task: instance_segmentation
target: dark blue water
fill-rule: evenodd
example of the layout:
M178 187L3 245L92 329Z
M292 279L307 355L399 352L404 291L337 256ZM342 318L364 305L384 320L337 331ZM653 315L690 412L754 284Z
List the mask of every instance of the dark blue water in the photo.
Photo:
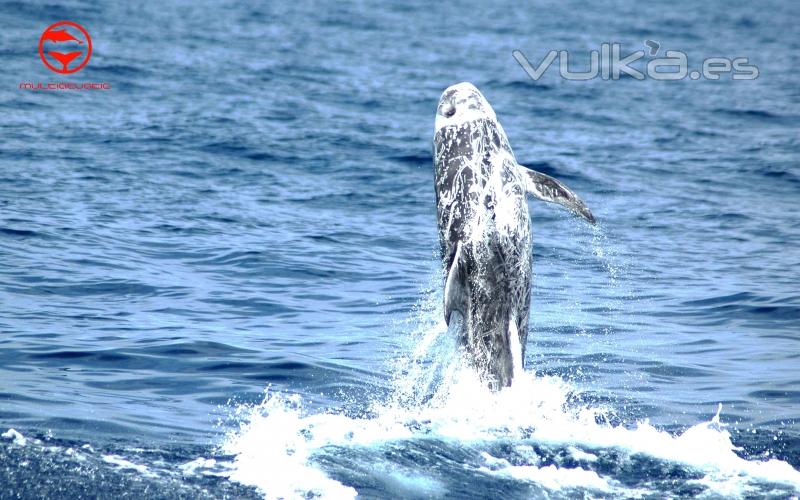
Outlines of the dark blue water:
M239 2L57 3L0 3L0 370L0 497L252 497L267 496L462 497L797 496L800 485L800 89L797 84L800 9L795 2L742 3L642 2L442 5L339 2L326 6L307 1L252 7ZM443 327L431 151L434 113L441 90L464 79L478 86L492 104L521 163L557 177L581 195L600 221L593 230L562 211L533 200L534 276L526 377L501 394L490 394L460 369L451 334ZM642 49L645 38L687 53L692 70L707 56L746 57L761 70L755 81L562 80L553 66L539 82L531 81L510 54L518 48L537 64L549 49L570 49L581 62L603 42L620 42L626 52ZM84 71L62 77L45 69L36 50L44 27L63 19L79 22L93 35L94 53ZM19 82L110 82L110 91L34 92L18 89Z

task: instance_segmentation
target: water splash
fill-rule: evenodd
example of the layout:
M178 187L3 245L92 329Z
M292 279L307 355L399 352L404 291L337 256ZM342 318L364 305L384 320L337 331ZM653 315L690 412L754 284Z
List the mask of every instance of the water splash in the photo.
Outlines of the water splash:
M674 435L654 427L648 421L611 425L612 408L580 403L579 390L562 379L523 371L510 387L493 393L465 363L441 318L441 295L431 290L416 308L408 352L397 361L393 395L384 401L374 401L362 416L348 416L340 409L308 412L301 397L267 391L261 404L241 408L242 426L229 434L221 449L234 457L229 478L241 483L255 486L269 498L322 495L337 498L355 497L363 488L395 497L458 495L458 478L468 473L478 485L483 481L507 481L522 492L578 492L614 496L664 493L669 488L729 495L755 491L767 483L800 492L800 473L781 460L751 461L740 458L721 419L721 404L715 417ZM640 468L646 471L635 481L621 477L619 471ZM686 481L677 487L672 470L676 466ZM653 460L662 465L646 469Z

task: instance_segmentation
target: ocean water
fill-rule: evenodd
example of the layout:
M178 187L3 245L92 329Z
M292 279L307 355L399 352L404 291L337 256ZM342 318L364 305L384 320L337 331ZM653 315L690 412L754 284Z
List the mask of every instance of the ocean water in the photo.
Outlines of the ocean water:
M796 81L800 10L796 2L606 3L550 2L538 5L462 2L457 6L380 2L291 2L257 6L242 2L54 2L0 2L0 406L0 498L121 498L497 498L744 497L797 498L800 490L800 89ZM492 104L521 163L555 176L581 195L600 222L594 229L551 206L531 200L535 272L525 374L506 390L491 394L462 366L453 334L443 325L431 151L434 114L441 90L460 81L473 81ZM535 64L550 50L569 49L579 67L602 42L619 42L625 53L645 49L644 40L687 53L693 70L707 57L747 57L761 72L754 81L563 80L553 65L539 81L531 80L511 55L519 49ZM93 37L93 57L81 72L60 76L46 69L37 55L39 35L60 19L81 23ZM108 91L32 91L19 89L20 82L108 82Z

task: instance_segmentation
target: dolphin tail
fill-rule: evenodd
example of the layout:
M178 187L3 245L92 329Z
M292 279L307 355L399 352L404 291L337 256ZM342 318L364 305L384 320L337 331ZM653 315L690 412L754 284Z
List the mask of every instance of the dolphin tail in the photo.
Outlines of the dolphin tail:
M63 70L67 70L67 66L76 58L81 55L81 52L74 52L64 53L52 51L48 53L49 55L60 62L63 66Z
M465 312L464 302L465 292L465 283L464 266L462 262L462 254L461 243L460 240L457 244L454 256L447 275L444 296L444 308L445 322L449 327L452 311L459 311L463 316Z
M584 202L572 191L559 181L547 175L542 173L517 164L517 167L523 180L526 192L543 201L560 204L592 224L595 224L596 220Z

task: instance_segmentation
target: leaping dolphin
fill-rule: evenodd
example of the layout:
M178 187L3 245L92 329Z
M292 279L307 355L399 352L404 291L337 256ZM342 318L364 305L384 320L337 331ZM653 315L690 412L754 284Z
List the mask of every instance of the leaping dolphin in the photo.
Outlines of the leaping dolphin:
M502 127L489 103L477 88L470 83L464 82L446 88L440 99L435 120L434 149L435 185L441 253L445 272L444 315L449 326L455 311L461 315L460 340L481 377L493 388L509 386L515 373L523 369L530 304L531 262L531 236L526 193L548 202L558 203L594 225L595 219L582 200L556 179L518 164Z
M57 43L62 42L73 41L83 45L83 41L82 41L75 37L66 30L64 28L59 30L51 30L47 31L44 35L44 40L53 42Z

